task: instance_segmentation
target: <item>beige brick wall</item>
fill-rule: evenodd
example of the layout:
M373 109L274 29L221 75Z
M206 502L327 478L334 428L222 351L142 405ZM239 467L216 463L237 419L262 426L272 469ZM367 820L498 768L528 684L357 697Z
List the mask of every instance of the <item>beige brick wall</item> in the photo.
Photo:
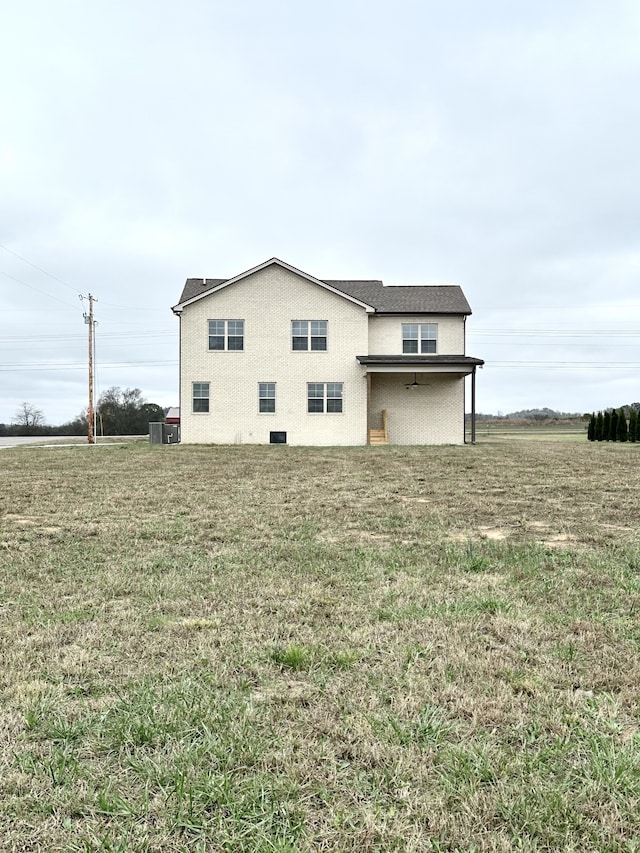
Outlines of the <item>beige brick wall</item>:
M464 355L465 337L464 319L460 316L434 315L427 317L419 315L399 315L395 316L374 315L370 316L368 354L402 354L402 323L436 323L438 327L438 337L437 354Z
M354 445L366 443L366 377L355 356L368 352L368 316L364 309L277 265L272 265L186 307L181 315L181 440L186 443L269 443L269 431L286 431L288 443L294 445ZM244 319L244 352L209 352L208 347L208 319ZM328 320L328 350L324 352L291 352L291 320ZM343 414L307 414L307 382L344 382ZM276 414L259 414L258 409L258 382L276 382ZM192 413L192 382L210 382L210 412L206 414Z
M464 377L447 374L418 374L418 380L421 384L418 388L407 390L406 384L413 382L414 374L385 373L372 375L371 404L373 426L381 426L381 413L384 408L387 412L389 440L391 444L464 444Z

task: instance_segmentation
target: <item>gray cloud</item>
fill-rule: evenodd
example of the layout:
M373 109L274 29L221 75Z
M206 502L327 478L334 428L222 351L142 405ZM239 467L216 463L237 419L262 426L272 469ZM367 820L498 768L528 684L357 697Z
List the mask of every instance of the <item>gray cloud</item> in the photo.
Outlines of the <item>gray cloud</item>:
M230 276L275 254L319 277L377 277L391 283L460 282L475 311L469 323L469 352L488 360L477 387L479 409L507 411L532 404L585 411L636 399L637 338L620 333L640 330L638 202L640 108L638 104L640 11L634 2L492 3L336 2L308 8L292 1L239 3L229 7L193 0L180 4L142 0L129 4L34 1L7 9L0 41L0 179L4 204L0 208L0 243L53 274L62 284L0 249L0 421L8 421L23 398L43 408L50 423L70 419L85 405L85 330L78 293L97 295L99 384L140 387L149 400L167 405L177 402L177 324L170 312L187 275ZM491 337L489 329L508 329L515 334ZM566 331L547 340L545 329Z

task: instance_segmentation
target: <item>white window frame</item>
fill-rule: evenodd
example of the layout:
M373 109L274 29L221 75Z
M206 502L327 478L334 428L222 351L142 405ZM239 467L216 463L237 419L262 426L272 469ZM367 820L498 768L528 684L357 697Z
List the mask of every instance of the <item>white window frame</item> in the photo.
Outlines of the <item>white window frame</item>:
M291 348L293 352L326 352L328 349L328 320L291 320ZM317 346L319 341L324 341L324 346ZM306 342L306 346L299 346L302 341Z
M309 382L307 385L307 414L342 414L344 410L344 382ZM316 408L314 411L310 410L310 404L312 400L316 401L320 401L321 408ZM337 401L339 401L339 409L336 408Z
M275 414L276 408L276 382L258 382L258 414ZM273 400L273 409L263 409L262 407L263 403L271 403Z
M244 351L244 320L236 319L232 320L226 319L210 319L208 322L208 350L211 352L240 352ZM212 338L222 338L223 347L212 347L211 342ZM230 346L231 340L235 341L241 339L241 346ZM216 331L212 333L212 324L218 324Z
M438 323L402 323L402 350L403 354L436 354L438 346ZM409 344L415 342L415 349L409 348Z
M209 414L211 410L210 397L210 382L192 382L192 414ZM196 400L202 401L206 400L206 409L196 409ZM206 387L206 396L203 392ZM196 395L196 389L200 392Z

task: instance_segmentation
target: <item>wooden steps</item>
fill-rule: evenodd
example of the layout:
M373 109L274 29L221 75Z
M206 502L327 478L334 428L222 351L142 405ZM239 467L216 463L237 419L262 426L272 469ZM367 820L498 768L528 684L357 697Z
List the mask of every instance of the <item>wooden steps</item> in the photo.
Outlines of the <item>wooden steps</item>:
M382 428L369 428L369 445L389 445L388 434L388 424L387 411L382 409L381 416Z
M369 445L388 445L389 443L387 435L386 430L382 428L383 429L369 429Z

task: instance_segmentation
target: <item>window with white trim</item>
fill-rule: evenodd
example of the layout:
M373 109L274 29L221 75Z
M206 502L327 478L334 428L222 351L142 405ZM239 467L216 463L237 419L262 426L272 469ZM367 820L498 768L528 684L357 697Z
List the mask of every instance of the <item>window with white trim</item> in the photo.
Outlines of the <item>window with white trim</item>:
M210 351L242 351L244 348L244 320L208 320L208 347Z
M343 382L330 382L328 383L307 383L307 409L308 413L341 413L343 410Z
M259 407L259 413L275 413L275 398L276 384L271 382L267 382L263 383L258 383Z
M194 413L208 413L210 409L210 386L208 382L194 382L192 385L192 409Z
M437 352L437 343L438 325L434 323L428 323L426 324L402 324L402 352L408 354L416 353L427 354L432 354Z
M327 351L327 321L323 320L292 320L292 349L295 351Z

